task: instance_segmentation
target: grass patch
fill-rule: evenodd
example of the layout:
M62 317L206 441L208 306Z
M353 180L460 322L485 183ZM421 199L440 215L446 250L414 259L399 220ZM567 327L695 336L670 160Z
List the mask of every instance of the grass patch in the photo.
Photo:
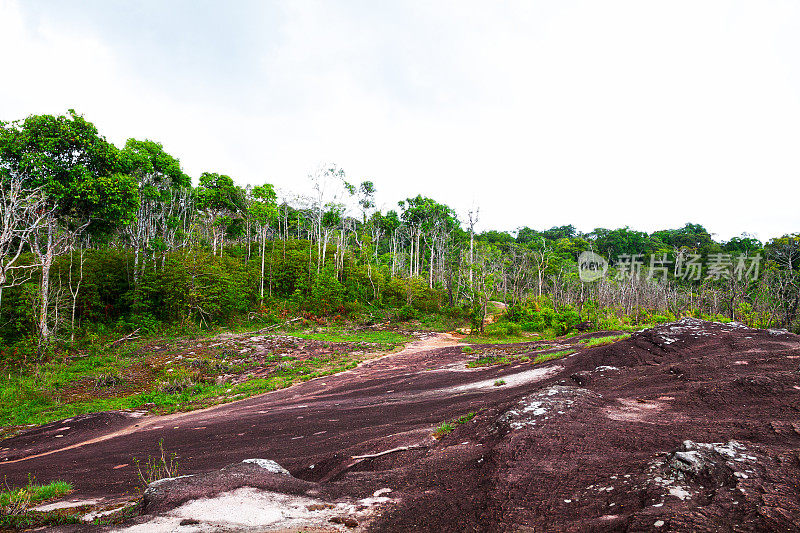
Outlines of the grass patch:
M14 530L36 528L69 524L77 524L81 523L81 515L73 514L63 514L62 512L54 511L45 512L27 511L18 515L0 515L0 528Z
M462 342L473 344L510 344L530 342L540 339L542 337L534 337L522 334L505 336L506 335L496 335L489 333L484 333L483 335L477 334L471 334L464 338Z
M290 359L270 373L269 377L253 379L237 384L196 382L181 369L173 375L167 374L159 381L153 383L144 391L123 396L93 397L84 400L64 402L59 395L67 376L86 376L85 372L95 372L98 367L105 369L96 379L104 381L107 367L106 358L81 358L74 361L46 363L37 374L13 374L0 376L0 426L14 426L28 424L42 424L87 413L113 410L143 408L159 414L165 414L201 408L287 387L293 384L355 368L361 360L347 353L334 352L295 363ZM92 378L93 393L106 389L95 387L96 380Z
M499 356L490 355L481 357L477 359L466 364L467 368L472 368L484 366L489 366L497 364L507 364L511 362L506 356Z
M360 331L350 332L335 328L331 328L326 331L315 332L311 333L301 332L292 332L287 334L295 337L330 342L356 342L375 343L390 348L414 339L410 336L390 331Z
M539 355L534 359L533 363L536 364L542 363L553 360L558 359L570 354L575 353L575 350L560 350L562 351L553 352Z
M0 508L4 509L24 502L25 506L36 504L65 495L72 490L73 486L69 483L61 481L55 481L45 485L36 484L35 479L31 477L25 487L17 489L11 489L6 485L7 490L0 492Z
M74 486L66 482L56 481L44 485L35 483L35 478L29 476L27 485L20 488L12 489L4 482L6 490L0 492L0 528L16 529L73 523L79 523L79 516L56 511L46 512L29 511L30 507L52 499L58 498L70 492Z
M503 379L499 379L494 382L494 386L498 387L506 384L506 381Z
M615 342L629 338L631 336L628 334L623 334L621 335L615 335L604 337L600 337L587 339L580 341L587 347L600 346L615 343Z

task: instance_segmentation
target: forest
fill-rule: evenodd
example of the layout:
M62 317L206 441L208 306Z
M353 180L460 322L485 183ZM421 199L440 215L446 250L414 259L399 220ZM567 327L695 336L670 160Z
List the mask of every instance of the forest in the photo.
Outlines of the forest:
M209 328L274 325L293 317L361 321L406 321L439 315L482 330L489 301L505 302L509 311L494 331L499 335L531 330L560 336L574 329L636 328L685 316L739 321L751 327L800 330L800 233L787 233L764 242L746 234L720 243L699 223L648 233L626 227L582 232L570 225L541 230L524 227L511 231L474 231L481 219L478 207L465 211L422 195L397 201L396 208L382 212L376 207L374 182L352 178L335 164L321 165L308 174L305 195L276 190L271 183L243 186L224 173L205 172L193 179L183 171L179 160L156 141L129 139L122 148L108 142L92 123L73 110L62 116L38 115L0 124L0 366L40 360L88 343L112 340L128 334L155 335L166 330L201 331ZM608 272L591 282L581 280L578 257L589 250L609 260Z

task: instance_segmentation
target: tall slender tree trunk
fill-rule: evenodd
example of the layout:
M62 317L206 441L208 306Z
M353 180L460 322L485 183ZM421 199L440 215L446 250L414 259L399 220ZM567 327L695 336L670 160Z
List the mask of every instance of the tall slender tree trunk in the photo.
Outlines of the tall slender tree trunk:
M414 274L414 265L415 261L414 248L414 239L413 234L410 240L409 268L409 277L412 277Z
M433 282L434 262L435 257L434 252L434 246L432 243L430 248L429 271L429 288L433 288Z
M272 298L273 274L273 270L275 251L275 237L273 234L272 245L271 256L270 260L269 283L269 297Z
M39 333L40 337L39 344L40 350L44 342L49 341L50 333L48 326L49 283L50 279L50 270L52 265L54 230L55 221L50 218L47 223L47 245L45 253L42 259L42 267L41 294L39 325Z
M260 302L263 306L264 294L264 283L265 261L265 248L266 228L266 224L262 227L261 236L261 265L260 288Z
M470 288L474 287L473 286L473 271L472 267L473 263L474 239L474 235L472 231L472 227L470 227L470 246L469 269L469 280Z
M79 259L79 278L74 290L73 291L72 278L73 254L73 250L70 251L69 289L72 297L71 322L71 341L74 342L75 334L75 317L77 300L82 282L83 278L84 254L84 250L81 244Z

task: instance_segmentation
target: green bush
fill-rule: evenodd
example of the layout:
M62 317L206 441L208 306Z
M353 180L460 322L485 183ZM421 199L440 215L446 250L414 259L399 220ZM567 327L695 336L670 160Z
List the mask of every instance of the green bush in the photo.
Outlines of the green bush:
M402 321L406 321L414 319L418 317L418 313L416 309L409 305L405 305L398 310L397 315L398 320Z
M518 304L510 306L506 314L506 318L510 323L518 324L519 330L542 332L551 330L557 335L564 335L574 328L580 321L578 314L571 306L566 306L558 311L554 310L549 299L544 297L540 299L533 299L523 304Z

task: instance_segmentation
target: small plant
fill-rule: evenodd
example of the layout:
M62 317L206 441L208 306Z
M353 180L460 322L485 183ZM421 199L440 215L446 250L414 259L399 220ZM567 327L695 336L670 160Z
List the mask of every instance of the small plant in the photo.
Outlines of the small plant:
M219 359L226 359L234 357L238 354L237 353L236 351L232 349L223 349L216 357Z
M469 346L463 346L462 349L462 353L467 354L472 354L476 352L476 351L473 347Z
M120 384L124 382L124 380L121 375L117 374L101 374L95 377L94 384L95 388L104 388L113 387Z
M169 454L166 453L163 446L163 437L159 442L159 446L160 456L152 457L148 455L148 457L143 469L141 464L138 458L134 457L133 462L137 469L139 477L145 487L151 483L160 479L173 478L178 476L178 467L177 454L173 452Z
M503 379L499 379L494 382L494 386L498 387L506 384L506 381Z
M471 412L464 415L463 415L456 420L456 423L461 424L467 423L475 417L477 413L475 412Z
M435 438L441 438L450 433L455 429L453 425L445 422L436 428L434 435Z
M0 508L3 514L10 516L20 516L26 512L31 502L31 492L26 488L19 488L21 489L11 490L3 493L5 503Z
M158 387L159 392L166 394L171 394L180 393L196 385L190 377L176 377L164 382Z

